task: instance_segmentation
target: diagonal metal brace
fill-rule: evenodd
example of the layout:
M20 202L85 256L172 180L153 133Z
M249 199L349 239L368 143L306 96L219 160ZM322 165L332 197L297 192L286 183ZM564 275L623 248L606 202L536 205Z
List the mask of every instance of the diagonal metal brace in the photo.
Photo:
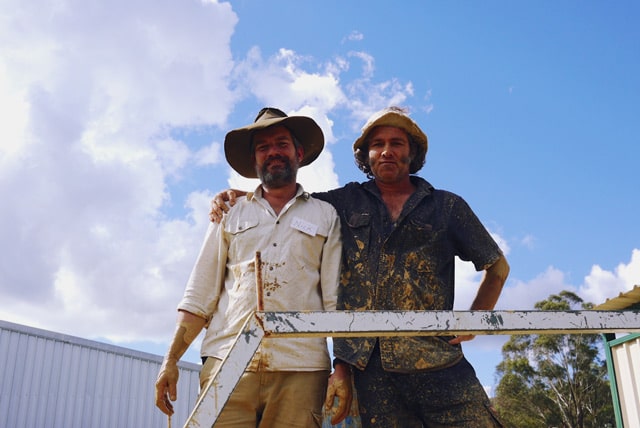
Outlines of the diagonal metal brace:
M201 392L192 412L183 427L188 428L203 427L210 428L214 424L260 344L265 334L263 329L255 315L251 314L247 319L228 354L221 364L217 372Z

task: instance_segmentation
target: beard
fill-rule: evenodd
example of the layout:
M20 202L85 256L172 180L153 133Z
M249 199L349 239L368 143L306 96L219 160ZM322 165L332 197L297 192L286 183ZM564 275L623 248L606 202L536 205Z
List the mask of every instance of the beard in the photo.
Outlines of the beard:
M268 159L262 166L262 168L257 169L257 174L262 184L270 188L279 188L292 183L295 182L298 165L292 165L290 159L282 156L275 156ZM269 169L273 161L278 161L284 164L271 169Z

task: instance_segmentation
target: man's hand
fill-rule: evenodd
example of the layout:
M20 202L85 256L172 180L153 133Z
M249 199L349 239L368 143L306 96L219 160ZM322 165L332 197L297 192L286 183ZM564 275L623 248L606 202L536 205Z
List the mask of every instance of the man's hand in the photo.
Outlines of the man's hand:
M334 398L338 396L338 407L331 417L331 424L335 425L343 421L347 416L350 409L353 396L351 376L351 370L348 364L344 363L337 363L334 371L329 378L327 392L325 402L325 408L328 413L334 406Z
M235 205L237 196L242 196L245 194L242 192L236 191L232 189L229 189L222 191L215 195L211 202L211 206L210 217L211 222L220 223L224 214L228 211L231 206ZM230 202L228 206L226 202ZM238 195L237 193L243 193Z
M464 335L460 336L457 336L447 342L452 345L456 345L461 343L465 341L469 341L474 339L476 335Z
M174 413L172 402L177 400L177 385L179 374L179 372L176 361L164 359L155 386L155 402L157 407L164 413L170 416Z
M206 319L186 311L179 310L176 325L176 330L169 349L162 363L155 385L155 402L157 407L164 413L170 416L174 413L172 402L177 399L177 386L179 374L179 370L177 364L181 357L206 324Z

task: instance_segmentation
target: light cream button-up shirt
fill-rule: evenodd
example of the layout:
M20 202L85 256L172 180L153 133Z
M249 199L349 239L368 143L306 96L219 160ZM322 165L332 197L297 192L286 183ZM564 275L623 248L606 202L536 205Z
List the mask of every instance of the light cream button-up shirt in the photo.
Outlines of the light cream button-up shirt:
M203 244L178 308L208 319L208 326L201 348L201 356L224 358L248 316L257 309L255 262L257 250L261 253L264 311L335 310L341 258L340 221L332 205L310 197L299 184L297 194L277 216L263 196L261 187L237 201L219 224L210 224ZM264 338L248 370L281 371L310 371L331 369L325 337L315 338Z

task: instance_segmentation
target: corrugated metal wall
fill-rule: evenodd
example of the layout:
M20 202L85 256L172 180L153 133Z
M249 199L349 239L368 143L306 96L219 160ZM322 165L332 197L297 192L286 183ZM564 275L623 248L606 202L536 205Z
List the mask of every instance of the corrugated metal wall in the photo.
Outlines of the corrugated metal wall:
M11 323L0 320L0 428L115 428L155 428L167 426L167 417L154 406L154 384L162 359L158 356ZM172 427L181 427L195 405L199 386L199 365L188 363L180 363L180 375L178 389L178 400L174 405L175 413L172 419Z
M631 335L619 341L619 343L611 347L611 353L615 369L617 390L621 408L624 427L640 427L640 338L636 335Z

